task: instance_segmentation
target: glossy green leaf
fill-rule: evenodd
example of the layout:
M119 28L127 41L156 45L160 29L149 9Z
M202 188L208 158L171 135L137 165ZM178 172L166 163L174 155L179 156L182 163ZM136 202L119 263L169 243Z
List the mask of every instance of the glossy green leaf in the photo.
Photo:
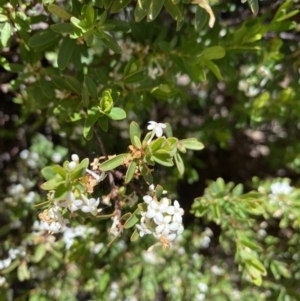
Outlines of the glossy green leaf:
M1 35L1 44L5 47L6 47L10 44L9 43L11 36L11 26L9 22L5 22L3 28L2 26Z
M91 78L87 76L85 76L84 79L85 86L86 86L90 95L95 98L99 98L98 97L97 87L95 83L92 79L93 78Z
M128 6L128 4L133 0L115 0L112 5L111 8L111 13L116 13L123 9L124 7Z
M62 70L63 70L67 67L72 55L74 48L76 44L76 41L71 39L68 36L64 38L60 46L58 53L57 63L59 68Z
M142 1L137 1L137 2L134 13L134 17L136 22L140 22L146 16L152 1L153 0L146 0Z
M70 14L59 6L55 4L51 4L48 6L48 10L55 15L60 18L64 20L68 20L73 16Z
M178 21L182 21L183 18L181 12L179 8L176 4L174 4L172 0L165 0L164 3L164 5L168 12L172 17L174 20Z
M104 7L106 10L111 6L112 0L103 0Z
M85 17L84 15L87 25L88 28L92 28L94 25L95 14L95 10L94 10L93 6L89 5L86 8L85 13Z
M147 12L147 21L150 22L156 19L156 18L160 12L164 4L165 0L159 0L161 1L153 0L152 0Z
M108 116L113 120L121 120L126 118L126 112L122 109L117 107L113 107L109 113Z
M60 36L59 34L55 33L50 29L52 28L46 28L48 29L38 31L38 32L29 39L28 43L30 47L35 48L43 46L48 44L58 39Z
M59 23L57 24L52 24L50 27L54 32L59 33L72 33L76 31L76 27L71 23Z
M257 15L259 8L258 0L248 0L248 3L250 7L253 14L256 15Z
M211 46L213 47L209 47L203 50L201 54L200 53L200 58L202 59L209 60L220 59L224 57L226 53L224 47L220 46Z
M211 61L209 60L207 61L205 61L204 64L212 71L219 81L222 81L223 79L219 69L217 65Z
M208 19L208 15L206 11L200 6L198 4L195 16L195 20L194 25L196 31L200 31L206 23Z
M132 161L129 166L126 173L125 180L125 184L128 184L132 179L135 173L136 168L137 164L136 161Z
M124 161L128 158L129 154L125 153L116 156L104 162L100 165L100 170L103 171L108 171L114 169L119 166L124 164Z

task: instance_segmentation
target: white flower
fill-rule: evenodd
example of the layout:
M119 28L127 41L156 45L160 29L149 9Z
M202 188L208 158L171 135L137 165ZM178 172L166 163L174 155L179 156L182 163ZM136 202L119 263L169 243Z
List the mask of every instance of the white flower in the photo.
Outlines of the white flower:
M71 158L72 160L73 161L77 163L79 163L79 156L76 154L72 154Z
M152 231L149 229L147 228L149 227L145 226L147 225L141 222L141 224L136 224L136 226L140 232L139 233L140 237L142 237L146 234L152 234Z
M97 200L94 198L90 198L89 200L86 196L82 195L81 196L84 201L84 205L82 205L81 210L86 213L90 213L94 215L97 215L98 210L97 209L98 204L99 206L100 201L99 197Z
M148 204L150 204L150 203L153 199L151 196L147 195L143 197L144 202Z
M165 236L169 235L170 231L170 225L169 225L171 220L171 216L167 215L163 217L163 219L156 228L155 230L157 234L161 234Z
M291 193L292 189L292 188L288 183L284 182L285 183L275 182L277 183L273 183L270 187L271 192L273 195L277 195L282 194L287 195Z
M92 171L88 169L86 169L86 172L93 176L97 182L98 183L102 181L106 178L107 174L104 172L103 172L99 175Z
M68 166L70 170L75 170L77 165L77 163L73 161L69 162Z
M76 200L74 195L73 192L69 191L66 196L65 202L61 203L60 202L60 206L68 208L71 212L73 212L77 210L81 207L82 203L83 203L82 200L78 199Z
M154 121L150 121L148 122L149 124L147 128L148 130L152 130L156 135L157 137L161 137L163 133L163 129L167 127L166 126L164 123L158 123Z
M153 218L156 224L158 224L163 221L164 216L163 215L167 210L168 206L164 203L158 203L157 201L153 200L152 200L148 206L148 209L146 213L146 217L149 218Z
M199 284L198 282L198 287L200 291L204 293L208 291L208 287L206 283L200 282Z
M182 215L184 214L184 210L180 207L179 203L176 199L173 206L169 206L167 212L169 213L167 214L173 215L173 221L181 223L182 221Z

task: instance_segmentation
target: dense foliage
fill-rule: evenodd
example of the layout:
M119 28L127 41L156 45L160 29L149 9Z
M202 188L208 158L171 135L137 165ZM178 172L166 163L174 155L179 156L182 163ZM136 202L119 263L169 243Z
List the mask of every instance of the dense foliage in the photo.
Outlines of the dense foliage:
M272 300L285 301L300 300L300 230L300 191L299 122L300 112L299 1L218 0L68 0L0 1L1 92L0 115L1 134L0 155L1 178L0 226L0 300L142 300L219 300Z

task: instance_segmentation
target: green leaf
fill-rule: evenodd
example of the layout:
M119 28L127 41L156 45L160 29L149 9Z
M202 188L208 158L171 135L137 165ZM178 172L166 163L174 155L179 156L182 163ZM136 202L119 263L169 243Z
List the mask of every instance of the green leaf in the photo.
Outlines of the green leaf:
M160 164L168 167L173 166L173 162L170 156L168 151L161 149L159 149L159 150L152 154L151 159Z
M176 4L174 4L172 0L165 0L164 3L164 5L168 12L172 17L174 20L178 21L182 21L183 18L181 12L179 8Z
M83 132L84 137L88 140L92 138L93 134L93 127L94 125L97 121L100 116L100 111L99 113L98 107L93 107L89 110L88 111L88 115L85 121Z
M30 272L28 268L27 262L26 261L22 261L18 267L17 273L18 279L21 283L22 282L25 280L30 279Z
M11 35L11 26L9 22L5 22L3 28L2 26L1 35L1 44L5 47L7 47L9 44L10 39Z
M104 7L106 10L111 6L112 0L103 0L104 6Z
M130 124L129 131L131 143L133 145L135 145L135 141L134 138L135 136L139 138L140 140L141 138L141 131L139 125L134 121L133 120Z
M131 216L126 222L124 225L124 228L127 229L128 229L134 226L139 220L140 219L136 216L140 214L141 211L138 207Z
M35 262L36 263L41 261L45 255L47 250L46 249L46 245L44 244L39 244L36 249L35 253L33 257L33 262Z
M158 201L158 198L159 200L163 192L163 187L160 185L156 185L155 190L155 195Z
M88 89L85 87L83 87L82 90L82 98L83 106L86 108L88 108L90 102Z
M58 201L64 199L67 194L67 193L69 189L68 185L66 185L66 182L64 182L60 184L56 189L54 195L54 200Z
M134 144L133 144L136 148L141 149L142 147L142 145L140 139L136 136L134 136L134 140L133 138L134 142Z
M112 50L116 53L121 53L122 51L122 50L117 42L109 35L103 32L102 34L103 34L105 38L100 40L102 41L102 43L108 48ZM96 32L97 34L97 31Z
M175 156L175 162L178 170L181 175L184 174L185 166L184 168L184 163L179 153L176 153Z
M52 24L50 27L54 32L59 33L74 33L76 31L76 27L71 23L59 23L57 24Z
M8 21L8 17L6 15L2 14L0 14L0 22L3 22Z
M258 0L248 0L248 3L250 7L253 14L256 15L257 15L259 8Z
M112 7L111 8L111 13L116 13L123 9L124 7L128 6L128 4L133 0L115 0L113 3Z
M137 230L138 229L135 229L131 236L130 241L132 241L133 242L138 240L139 238L139 234Z
M217 65L211 61L209 59L207 62L206 60L204 64L212 71L219 81L222 81L223 79L219 69Z
M152 0L149 9L148 7L147 16L147 21L149 22L153 21L157 17L161 10L163 6L165 1L163 0L158 1L156 0Z
M38 32L29 39L28 44L30 47L35 48L43 46L48 44L54 41L59 38L60 38L60 35L55 33L50 29L52 28L46 28L48 29L38 31Z
M112 119L113 120L121 120L126 118L126 112L122 109L117 107L113 107L109 113L108 112L108 117Z
M204 147L203 143L199 142L196 138L187 138L189 139L184 139L179 141L179 144L183 146L184 148L194 150L202 150Z
M199 57L202 59L209 60L220 59L224 57L226 53L224 47L220 46L212 46L214 47L209 47L203 50Z
M171 125L168 123L166 123L165 133L166 133L167 138L173 137L173 133Z
M53 178L46 182L41 185L41 188L44 190L53 190L57 188L60 184L66 182L60 178L61 179Z
M64 70L67 66L71 58L74 48L76 44L76 41L71 39L67 36L63 39L63 40L60 46L58 53L57 63L59 68L62 70Z
M80 95L81 94L82 86L82 85L75 77L71 76L65 76L65 81L70 90Z
M106 161L101 164L100 165L100 170L103 171L108 171L114 169L119 166L124 164L124 161L130 156L128 153L124 153L116 156Z
M86 76L84 78L85 87L86 86L90 95L94 98L98 98L97 86L96 85L92 79L90 77Z
M109 120L107 116L105 115L101 116L100 116L98 120L98 123L101 128L104 132L107 132L108 128L108 122Z
M48 10L55 15L60 18L64 20L68 20L73 16L67 12L63 9L57 5L53 4L51 4L48 6Z
M95 12L93 6L89 5L86 7L85 14L85 18L87 25L88 28L92 28L94 25Z
M133 160L130 164L127 170L125 178L125 184L128 184L132 179L135 173L136 167L137 165L136 161Z
M200 31L206 23L208 18L208 14L207 13L202 7L198 5L197 8L195 16L195 20L194 25L196 31Z
M55 165L51 168L53 168L53 171L63 179L66 177L66 171L59 165Z
M151 142L152 143L148 146L150 147L152 152L154 152L160 149L164 148L164 147L166 144L166 139L163 137L159 137L161 138L158 138Z
M7 268L1 270L0 273L3 274L7 274L14 270L16 268L20 265L20 259L17 259L11 263Z
M55 177L56 173L53 168L54 167L49 166L45 166L47 167L44 167L41 171L42 174L45 179L48 180L53 179Z
M141 164L139 168L145 182L149 185L153 183L153 177L150 170L149 170L146 166L142 165Z
M130 25L126 22L121 20L112 19L108 19L110 20L106 20L105 24L104 24L106 28L107 26L111 27L110 31L123 32L129 32L131 28L130 29Z
M139 22L146 16L152 1L153 0L145 0L143 1L137 1L136 7L134 13L135 22Z

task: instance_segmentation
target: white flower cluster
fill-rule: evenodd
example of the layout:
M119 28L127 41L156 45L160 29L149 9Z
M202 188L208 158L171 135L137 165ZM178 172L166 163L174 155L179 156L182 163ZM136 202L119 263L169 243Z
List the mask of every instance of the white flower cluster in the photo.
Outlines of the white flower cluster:
M36 168L38 165L40 160L39 155L38 153L24 149L26 150L21 151L19 155L22 160L26 161L26 165L31 168Z
M271 194L269 194L269 204L273 206L279 206L278 210L274 212L273 216L277 218L281 216L287 207L291 204L291 200L287 200L283 197L288 195L292 192L292 188L289 183L285 182L276 182L270 185Z
M170 205L171 201L167 197L163 197L159 202L154 195L147 195L142 198L147 205L147 211L144 211L140 214L142 215L140 223L136 225L137 228L141 237L147 234L152 234L155 238L159 239L162 244L167 247L170 241L172 241L179 235L183 232L184 228L182 224L182 215L184 214L184 210L180 207L179 203L176 199L173 205Z
M14 260L18 257L24 257L26 254L26 252L22 246L19 247L15 249L9 249L8 253L8 257L6 259L0 260L0 270L4 269L9 267L12 261L13 260Z
M285 182L281 183L279 182L275 182L270 186L271 194L275 196L276 194L276 196L281 194L285 195L289 195L291 193L292 189L292 187L288 184L290 183Z

